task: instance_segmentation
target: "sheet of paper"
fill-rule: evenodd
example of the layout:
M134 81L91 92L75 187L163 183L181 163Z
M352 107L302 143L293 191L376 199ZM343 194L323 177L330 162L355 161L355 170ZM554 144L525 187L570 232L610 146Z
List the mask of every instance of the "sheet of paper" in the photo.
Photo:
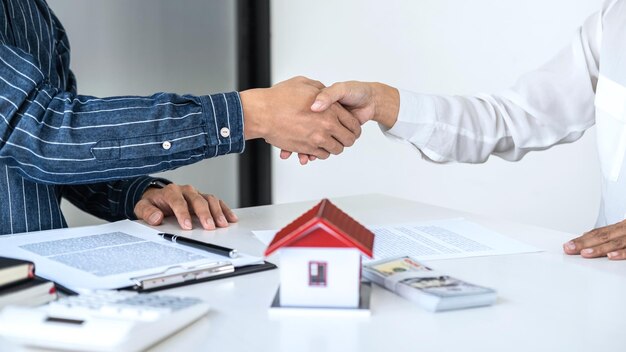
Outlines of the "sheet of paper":
M269 245L278 231L276 230L261 230L257 231L252 231L256 238L262 243L267 246Z
M126 220L118 222L95 226L53 230L12 235L0 236L0 255L34 261L36 274L74 290L85 289L113 289L132 285L131 278L167 271L172 274L190 267L209 263L231 261L235 267L262 263L262 258L242 254L237 258L233 259L163 240L157 235L158 231L134 222Z
M481 256L513 254L536 252L541 250L495 232L475 223L462 219L448 219L426 222L398 224L383 226L368 227L375 234L374 255L374 260L398 256L410 256L420 260L432 260ZM263 243L268 245L277 231L269 231L253 231L254 235Z

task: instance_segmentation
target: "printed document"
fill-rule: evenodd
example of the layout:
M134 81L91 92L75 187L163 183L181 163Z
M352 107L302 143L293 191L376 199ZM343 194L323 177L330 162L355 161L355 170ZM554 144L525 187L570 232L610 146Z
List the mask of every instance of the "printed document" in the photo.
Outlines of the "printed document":
M236 267L262 263L262 258L242 254L233 259L186 246L172 243L159 237L157 230L131 221L126 220L113 223L95 226L64 229L0 236L0 256L11 257L34 261L37 275L58 283L73 290L88 289L114 289L130 286L134 283L131 279L147 275L166 272L174 274L204 264L229 261Z
M537 252L541 250L505 236L465 219L447 219L426 222L398 224L367 227L375 234L374 247L374 260L402 256L410 256L419 260L429 260L524 253ZM268 245L277 231L254 231L255 236L263 243Z

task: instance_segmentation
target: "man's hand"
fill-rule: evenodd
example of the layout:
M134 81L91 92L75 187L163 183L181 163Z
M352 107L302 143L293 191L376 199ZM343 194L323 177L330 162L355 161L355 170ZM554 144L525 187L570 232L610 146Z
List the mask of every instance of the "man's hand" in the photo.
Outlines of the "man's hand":
M371 120L375 120L390 129L396 122L399 109L399 94L397 89L380 83L373 83L353 81L345 82L336 83L329 87L322 89L311 106L311 110L315 112L324 112L335 104L339 103L353 115L358 120L361 125ZM308 155L304 153L299 153L298 156L301 164L304 165L309 161L316 160L315 155ZM292 153L288 150L282 150L280 156L283 160L290 157Z
M565 252L572 255L579 254L583 257L588 258L594 258L607 256L612 260L622 260L626 259L626 220L615 224L595 229L586 233L581 236L566 243L563 246Z
M148 188L144 193L142 198L135 206L134 211L137 218L143 220L149 224L155 226L161 224L165 216L175 215L181 228L185 230L192 230L192 225L191 215L195 214L205 230L213 230L217 227L226 227L231 223L237 222L237 217L227 205L221 200L214 196L201 193L192 186L181 186L174 184L170 184L163 188Z
M332 104L321 112L310 111L310 106L324 85L319 82L303 77L295 77L266 89L254 89L241 92L241 97L244 113L244 133L246 139L263 138L269 143L281 149L307 154L322 159L328 158L330 154L340 154L345 147L351 146L360 135L361 131L360 123L347 111L338 104Z

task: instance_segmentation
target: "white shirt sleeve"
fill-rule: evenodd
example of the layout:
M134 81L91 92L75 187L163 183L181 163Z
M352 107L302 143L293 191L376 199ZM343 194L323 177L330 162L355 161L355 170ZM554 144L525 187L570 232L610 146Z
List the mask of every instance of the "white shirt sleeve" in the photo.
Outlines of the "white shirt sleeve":
M426 158L436 162L455 161L473 163L485 162L492 153L508 160L519 160L529 151L545 149L557 144L572 142L581 137L586 129L592 126L595 120L594 103L595 90L599 73L599 56L602 33L602 13L596 13L589 18L579 30L573 42L541 68L523 75L513 87L499 94L480 94L469 96L441 96L421 94L400 90L400 108L397 122L391 129L382 131L389 137L408 141L421 151Z

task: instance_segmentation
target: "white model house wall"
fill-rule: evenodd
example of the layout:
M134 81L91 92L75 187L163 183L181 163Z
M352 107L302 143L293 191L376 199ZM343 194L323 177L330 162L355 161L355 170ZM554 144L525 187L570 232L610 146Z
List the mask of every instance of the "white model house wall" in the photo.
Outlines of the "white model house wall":
M284 247L279 250L280 262L280 298L281 306L328 307L357 307L359 303L360 279L360 250L352 248L318 248ZM309 281L309 268L311 263L326 263L326 285L312 285Z

